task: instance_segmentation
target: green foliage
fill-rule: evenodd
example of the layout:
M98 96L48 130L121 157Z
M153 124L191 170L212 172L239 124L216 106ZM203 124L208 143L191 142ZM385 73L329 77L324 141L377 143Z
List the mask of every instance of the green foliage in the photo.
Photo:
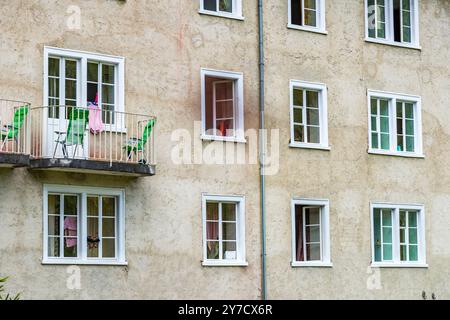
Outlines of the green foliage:
M15 295L16 296L11 296L9 293L3 294L4 290L5 292L5 287L4 285L6 282L8 278L9 277L4 277L6 278L0 278L0 300L19 300L20 298L20 293Z

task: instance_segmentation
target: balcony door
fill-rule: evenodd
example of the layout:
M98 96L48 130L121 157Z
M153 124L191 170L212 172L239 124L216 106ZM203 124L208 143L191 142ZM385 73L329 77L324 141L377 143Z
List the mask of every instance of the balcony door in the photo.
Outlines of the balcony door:
M48 88L47 103L43 110L43 131L44 141L43 152L45 157L54 158L87 158L89 154L88 144L89 136L87 128L83 137L74 139L74 135L67 137L68 131L80 132L76 130L69 130L69 118L75 107L84 107L87 105L82 103L81 94L81 61L78 59L48 56L48 63L47 84Z

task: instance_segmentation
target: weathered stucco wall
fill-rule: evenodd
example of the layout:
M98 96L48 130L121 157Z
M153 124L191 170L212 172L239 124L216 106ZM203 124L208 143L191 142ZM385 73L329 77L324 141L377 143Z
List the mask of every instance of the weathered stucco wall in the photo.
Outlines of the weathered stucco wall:
M58 173L31 173L26 169L0 169L0 274L12 277L7 287L12 291L22 291L24 298L181 298L212 299L217 298L254 299L260 297L260 234L258 165L175 165L171 159L173 129L186 128L194 135L194 121L200 121L200 67L244 72L245 128L258 128L258 64L256 0L244 1L244 21L198 15L198 1L80 1L0 1L0 98L26 100L36 106L43 105L43 49L44 45L122 56L126 58L126 111L152 114L158 117L157 135L157 176L137 179ZM421 298L422 289L441 298L450 298L450 248L446 245L450 240L450 172L448 161L450 155L449 70L449 26L450 2L442 0L421 1L420 20L421 51L364 42L364 9L361 1L327 0L327 35L287 29L287 1L265 0L267 127L280 129L280 171L267 179L268 277L269 298ZM42 192L44 183L126 188L126 255L129 267L81 266L82 290L67 290L66 266L42 266ZM380 269L382 290L368 290L366 285L371 256L369 201L382 201L424 203L426 212L428 269ZM367 115L366 94L367 88L421 95L425 160L367 155ZM221 194L241 194L246 196L246 243L248 268L202 268L201 192ZM330 199L331 246L332 268L291 268L291 224L290 201L293 196ZM289 79L323 82L328 86L328 116L331 151L289 149ZM80 30L69 30L66 25L71 4L81 8L82 25Z
M267 105L269 126L281 129L281 143L289 141L289 79L326 83L328 87L328 117L331 151L326 151L289 148L286 143L280 147L280 173L267 179L268 208L268 268L270 296L274 298L338 298L401 298L420 299L423 290L430 297L433 291L438 298L450 298L450 273L446 266L450 261L450 249L445 245L450 239L450 173L448 160L450 155L449 70L450 53L448 41L450 1L420 1L420 39L421 51L364 42L364 6L361 1L327 0L327 35L286 29L286 1L271 2L267 5ZM367 281L376 269L368 270L371 260L370 201L402 203L421 203L425 205L427 258L429 269L379 268L382 290L367 290ZM422 122L425 159L412 159L368 154L367 88L422 96ZM330 199L331 249L332 268L290 268L291 234L287 231L291 227L290 202L291 197Z
M258 298L260 278L258 166L174 165L170 155L175 144L171 142L172 131L181 128L188 129L194 138L194 121L200 121L200 67L244 72L245 128L257 127L258 76L256 18L254 8L244 7L246 22L199 15L197 1L130 1L124 2L100 0L92 1L16 1L12 3L1 0L0 5L0 57L1 64L0 97L4 99L28 100L35 106L43 105L43 46L49 46L115 55L125 57L126 111L155 115L158 119L156 134L158 163L156 176L134 180L112 177L93 176L86 174L29 173L27 169L0 169L0 235L0 273L11 276L8 286L11 292L21 291L25 299L46 298L195 298L201 299L226 298ZM42 195L44 183L126 188L126 256L129 267L81 266L82 290L68 290L66 286L68 275L66 266L42 266ZM246 196L246 235L248 268L206 268L201 266L202 246L201 192L221 194L241 194ZM70 15L66 12L71 4L81 8L82 25L80 30L69 30L66 24Z

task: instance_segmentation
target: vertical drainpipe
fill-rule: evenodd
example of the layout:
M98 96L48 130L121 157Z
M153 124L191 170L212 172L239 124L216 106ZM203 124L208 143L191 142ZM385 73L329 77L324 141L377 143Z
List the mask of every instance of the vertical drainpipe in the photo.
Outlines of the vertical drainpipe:
M260 141L259 151L260 165L260 195L261 217L261 270L262 268L261 277L261 296L262 300L267 300L266 272L266 228L265 205L265 174L264 170L265 160L265 136L264 132L265 128L265 116L264 112L265 106L265 87L264 80L265 76L264 51L263 15L263 0L258 0L258 20L259 42L259 93L260 129L259 139Z

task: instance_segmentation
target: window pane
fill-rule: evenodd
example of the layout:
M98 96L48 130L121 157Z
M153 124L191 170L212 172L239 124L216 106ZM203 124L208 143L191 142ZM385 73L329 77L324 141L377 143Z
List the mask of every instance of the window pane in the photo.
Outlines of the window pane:
M207 220L213 220L217 221L218 219L218 208L219 204L217 203L209 203L209 201L206 205L207 215Z
M405 117L409 119L414 119L414 105L411 103L405 103Z
M405 42L410 43L411 41L411 28L407 27L404 27L403 30L403 42Z
M399 218L400 222L400 226L402 227L406 227L406 219L407 219L406 215L406 211L400 211L400 216Z
M216 119L231 118L233 118L234 114L234 106L233 101L223 101L221 102L217 101L216 104Z
M398 135L397 138L397 151L402 151L404 150L403 135Z
M387 117L380 117L380 128L381 132L385 133L389 133L389 118Z
M377 37L380 38L385 38L385 23L378 22L377 29Z
M319 224L320 222L320 208L316 207L318 208L305 208L305 224L308 225L312 225Z
M319 109L313 109L307 108L306 113L307 111L307 124L310 125L319 125Z
M316 11L314 10L306 10L305 8L305 25L310 26L316 27L317 26L316 15Z
M419 243L417 241L417 228L409 228L409 244L415 244Z
M391 212L392 211L388 209L384 209L383 211L382 209L382 225L385 226L392 226Z
M234 203L223 203L222 206L222 221L236 221L236 204Z
M60 196L58 195L53 195L49 194L48 197L48 214L59 215L60 213Z
M64 256L67 257L77 257L78 231L77 233L78 227L78 219L75 217L65 217L64 220Z
M406 151L410 152L414 152L414 137L407 136L406 139Z
M406 124L406 134L409 135L414 135L414 120L405 120Z
M304 131L304 126L300 125L294 125L294 140L297 142L305 142Z
M231 13L233 12L233 8L232 4L233 0L219 0L219 10L222 11L226 12Z
M98 206L98 197L93 197L89 196L88 198L87 196L87 212L88 216L98 216L99 209Z
M402 0L402 9L406 10L410 10L410 0Z
M406 229L402 228L400 230L400 243L405 243L406 241Z
M66 195L65 197L64 195L64 215L77 215L78 211L77 207L78 197L76 196L70 196Z
M103 236L106 237L115 237L115 219L113 218L103 218L102 231Z
M66 89L65 96L66 94L66 99L70 99L75 100L77 99L77 85L76 81L70 80L66 80L65 91Z
M314 9L316 9L316 0L304 0L304 4L305 8Z
M409 227L417 227L417 212L409 212Z
M215 241L208 241L207 244L207 259L219 259L219 242Z
M380 100L380 115L389 116L389 114L388 101L386 100Z
M105 258L114 258L115 256L115 239L102 239L102 257Z
M312 108L318 108L318 92L316 91L307 91L306 93L307 107Z
M308 132L308 142L311 143L320 143L320 128L316 127L312 127L308 126L307 128Z
M216 4L216 0L204 0L204 9L206 10L217 11Z
M97 217L93 218L87 218L87 239L88 257L98 257L99 253L98 248L100 239L99 238L99 225L98 220L100 220Z
M98 82L98 64L96 63L88 63L87 66L87 80L93 82Z
M49 237L48 240L48 256L51 257L59 257L60 255L60 237Z
M378 115L377 104L377 102L378 100L374 98L371 98L371 114L374 115Z
M234 134L234 120L232 119L228 120L217 120L216 123L216 130L217 130L216 134L219 136L233 136Z
M103 216L115 217L115 198L113 197L103 197L102 200L102 212Z
M102 83L110 84L114 84L115 82L115 67L111 65L102 65Z
M381 227L380 223L381 213L380 209L374 209L373 219L374 233L374 243L375 261L381 261Z
M77 77L77 63L76 61L66 60L66 64L65 75L66 78L76 79Z
M52 76L59 77L59 68L60 60L55 58L49 58L48 63L49 76Z
M215 83L216 95L216 100L220 100L233 99L233 82L231 81L227 81L225 82L219 82Z
M307 258L308 261L316 261L321 259L320 248L320 244L306 244L306 248Z
M384 244L383 247L383 260L392 260L392 245L390 244Z
M371 134L372 138L371 137L372 144L372 148L379 148L378 135L377 133L373 133Z
M58 97L60 96L59 91L59 79L57 78L50 78L48 79L49 83L49 93L48 91L49 97ZM60 103L49 103L49 105L57 105Z
M382 228L383 234L383 242L386 243L392 243L392 227L384 227Z
M219 240L219 226L218 222L207 222L206 225L207 230L206 231L206 236L207 240Z
M416 245L409 245L409 261L418 261L418 246Z
M377 117L375 116L371 116L371 131L377 131Z
M60 217L58 216L49 215L48 218L48 235L52 235L59 236L60 234Z
M293 91L293 104L296 106L303 106L303 90L294 88Z
M224 222L222 225L222 236L223 240L236 240L236 223L228 223Z
M307 243L314 242L320 242L320 227L318 226L314 226L316 227L305 227L305 239Z
M115 87L110 85L102 85L102 103L110 104L114 104L115 102Z
M381 139L381 149L388 150L390 149L390 147L389 134L385 134L383 133L380 135Z
M410 12L408 11L403 11L402 16L403 14L403 26L410 27L411 25Z
M401 245L400 248L400 260L403 261L407 261L407 246L405 245Z
M403 135L403 122L402 118L397 118L397 133L401 135L402 133Z
M223 245L223 259L229 260L233 260L237 259L236 244L236 242L224 242Z
M303 110L300 108L294 108L293 110L294 118L294 122L297 123L303 123Z

